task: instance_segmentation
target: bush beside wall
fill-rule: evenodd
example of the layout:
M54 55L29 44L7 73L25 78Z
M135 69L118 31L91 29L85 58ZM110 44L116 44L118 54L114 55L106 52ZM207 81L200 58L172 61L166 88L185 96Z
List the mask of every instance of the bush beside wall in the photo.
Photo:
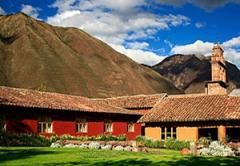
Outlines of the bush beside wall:
M21 134L11 133L1 132L0 135L0 146L49 146L51 144L50 140L42 136L41 136L34 134Z
M159 140L154 140L147 138L143 136L138 136L136 139L136 140L140 145L145 146L151 148L164 148L169 149L180 150L184 148L188 148L189 150L190 146L190 142L188 141L179 141L175 139Z
M60 136L54 135L49 138L46 138L46 137L34 134L23 134L9 133L2 131L0 131L0 146L50 146L51 144L52 143L58 141L63 142L67 140L86 141L126 141L126 136L124 135L115 136L111 135L101 135L94 137L80 136L76 136L66 135Z

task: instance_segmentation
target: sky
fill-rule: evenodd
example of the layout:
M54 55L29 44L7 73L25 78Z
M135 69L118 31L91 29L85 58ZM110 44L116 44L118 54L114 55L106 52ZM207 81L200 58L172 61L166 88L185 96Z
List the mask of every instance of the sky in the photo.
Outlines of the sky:
M224 55L227 60L235 64L240 68L240 0L0 0L0 14L4 15L19 12L23 12L35 18L57 26L72 27L76 27L85 31L99 39L105 42L118 51L128 56L137 62L142 64L153 65L158 63L168 56L175 54L184 54L211 55L213 45L217 43L221 44L225 50Z

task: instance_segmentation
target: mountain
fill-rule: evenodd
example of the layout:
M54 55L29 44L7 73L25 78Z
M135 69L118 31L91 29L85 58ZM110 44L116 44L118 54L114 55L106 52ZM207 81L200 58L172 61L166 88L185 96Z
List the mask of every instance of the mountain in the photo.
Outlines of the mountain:
M158 72L162 75L166 77L174 83L174 85L180 89L185 91L185 93L202 93L205 91L204 88L204 81L208 81L211 80L211 68L210 57L191 55L185 55L177 54L172 56L168 57L158 64L154 65L152 69ZM240 71L234 64L227 62L226 62L229 85L228 90L229 92L236 88L240 88Z
M52 26L44 22L36 20L22 13L12 15L0 16L0 85L5 86L44 90L68 94L79 95L90 97L106 97L123 95L144 94L160 93L164 92L171 93L169 94L182 92L174 86L171 82L156 72L146 67L140 65L124 55L119 53L103 42L93 37L81 30L74 28L65 28Z

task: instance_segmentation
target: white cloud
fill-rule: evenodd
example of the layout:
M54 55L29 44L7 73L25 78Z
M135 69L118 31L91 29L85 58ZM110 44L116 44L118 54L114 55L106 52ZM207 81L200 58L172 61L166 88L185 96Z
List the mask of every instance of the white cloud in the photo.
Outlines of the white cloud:
M126 0L116 0L112 1L108 0L57 0L49 7L54 7L58 8L58 11L61 12L68 10L73 10L77 9L84 10L90 10L98 8L104 9L108 8L109 9L116 10L116 11L124 13L125 12L129 12L136 9L138 7L146 4L145 0L130 0L132 1Z
M100 7L104 8L108 8L119 11L124 12L129 11L139 6L146 5L145 0L130 0L132 1L126 0L116 0L112 1L106 0L87 0L83 1L80 1L79 5L81 9L90 9Z
M184 26L189 25L190 19L185 16L181 15L175 15L171 14L165 15L157 15L152 12L144 10L140 7L147 7L146 0L116 0L112 1L106 0L87 0L83 1L77 0L58 0L50 6L58 9L58 13L55 15L47 19L47 22L54 25L69 27L76 27L84 30L85 31L111 45L116 45L124 47L124 45L127 46L128 53L130 52L129 49L135 50L134 53L138 51L142 53L146 51L142 50L147 48L150 45L144 41L140 43L135 41L140 39L143 40L153 38L155 34L159 32L160 30L164 30L183 25ZM150 50L146 53L149 54Z
M2 10L4 9L0 7L0 13L1 15L5 15L6 14L4 10Z
M195 24L196 28L203 28L205 26L204 23L198 22L196 23Z
M166 44L171 48L173 48L174 45L172 45L174 44L167 40L164 40L165 45Z
M144 49L148 47L150 45L148 43L144 42L130 42L132 43L127 43L127 47L133 49L137 50L140 49Z
M171 53L176 54L189 54L204 55L208 56L211 55L214 43L208 42L204 42L200 40L198 40L194 42L195 43L184 45L177 45L172 48ZM225 59L235 64L239 67L240 67L240 49L239 51L240 43L240 37L236 37L222 43L221 44L224 48L224 53Z
M138 49L139 50L132 49L128 49L121 45L111 45L112 47L113 48L119 52L126 55L132 59L133 60L140 64L146 64L151 66L158 63L164 59L166 57L160 56L158 56L158 55L154 53L149 51L145 51Z
M65 26L69 27L70 26L77 27L84 30L89 33L101 39L110 44L122 44L126 40L133 40L141 38L145 38L150 36L162 29L168 29L172 26L178 26L182 24L186 24L189 20L187 17L180 15L175 16L173 15L158 16L150 13L136 13L127 17L123 17L120 15L114 13L104 12L96 8L94 11L71 10L60 13L48 18L47 22L54 25Z
M22 4L22 7L21 12L22 12L32 17L37 18L39 15L40 8L36 8L30 5L28 5Z
M58 11L62 12L63 11L70 10L74 10L75 6L74 8L74 4L77 5L74 3L79 3L78 1L74 0L56 0L53 4L48 7L51 7L58 8Z
M210 42L204 42L200 40L195 41L194 43L185 45L177 45L172 48L171 52L174 54L188 54L205 55L211 53L211 51L213 47L214 44Z
M239 47L240 45L240 36L238 37L236 37L229 40L223 43L223 46L226 47Z
M234 49L230 48L229 49L225 49L224 55L225 55L226 60L227 60L232 63L235 64L240 68L240 52Z
M177 7L181 6L188 3L191 4L192 4L203 9L207 11L210 11L216 8L225 6L227 4L231 3L240 4L240 1L238 0L154 0L158 3L165 5L169 5Z

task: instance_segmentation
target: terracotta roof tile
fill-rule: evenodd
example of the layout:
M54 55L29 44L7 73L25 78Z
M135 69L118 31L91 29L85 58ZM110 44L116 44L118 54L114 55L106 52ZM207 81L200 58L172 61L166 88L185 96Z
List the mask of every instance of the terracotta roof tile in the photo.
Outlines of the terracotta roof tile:
M167 95L164 93L162 94L157 94L147 95L143 95L125 96L117 97L102 99L95 99L95 101L99 101L98 102L107 104L118 107L131 109L144 108L152 108L157 102L158 101L165 97Z
M152 110L144 115L139 121L142 122L181 122L202 121L207 121L236 120L240 120L240 97L236 97L225 95L191 95L193 96L185 95L178 96L170 96L165 98L160 102L158 102Z
M1 87L0 85L0 105L12 105L26 107L45 108L49 109L66 110L73 111L94 112L109 113L128 114L139 115L143 114L133 110L132 111L121 108L115 107L112 106L104 103L100 103L85 97L67 95L56 93L42 92L34 90L21 89L17 88Z

